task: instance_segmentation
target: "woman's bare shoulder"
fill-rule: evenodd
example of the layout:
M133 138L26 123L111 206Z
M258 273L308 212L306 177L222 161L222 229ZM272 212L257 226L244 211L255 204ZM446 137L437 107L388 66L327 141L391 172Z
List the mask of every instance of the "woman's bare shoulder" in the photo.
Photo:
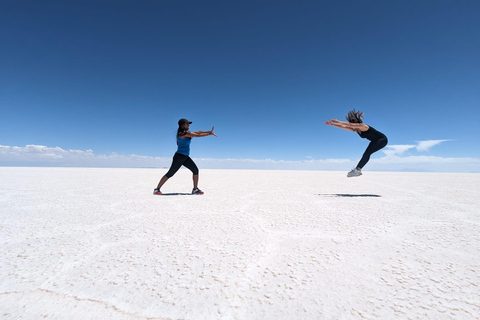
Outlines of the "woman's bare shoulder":
M370 127L366 124L364 124L362 123L359 127L358 129L362 132L368 131Z

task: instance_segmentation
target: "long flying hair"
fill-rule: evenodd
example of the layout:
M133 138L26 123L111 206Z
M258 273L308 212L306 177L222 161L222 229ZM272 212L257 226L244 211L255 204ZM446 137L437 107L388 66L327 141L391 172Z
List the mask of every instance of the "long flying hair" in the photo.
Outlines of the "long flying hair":
M351 109L353 110L350 110L345 118L350 123L363 123L363 121L364 113L360 111L355 111L355 109Z

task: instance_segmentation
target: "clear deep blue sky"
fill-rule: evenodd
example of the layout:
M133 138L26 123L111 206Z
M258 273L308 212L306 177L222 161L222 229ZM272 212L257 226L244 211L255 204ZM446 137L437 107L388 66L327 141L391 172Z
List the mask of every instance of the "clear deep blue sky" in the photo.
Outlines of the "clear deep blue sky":
M358 159L368 143L354 134L324 125L323 120L331 118L342 119L350 108L365 111L365 122L386 134L392 145L412 144L425 140L450 140L431 149L427 154L442 157L480 157L480 1L119 1L6 1L0 3L0 145L9 146L41 145L66 149L92 150L97 154L111 153L171 157L176 150L174 136L179 118L184 117L193 121L192 130L209 130L213 124L219 137L197 138L192 144L192 157L293 160L339 158Z

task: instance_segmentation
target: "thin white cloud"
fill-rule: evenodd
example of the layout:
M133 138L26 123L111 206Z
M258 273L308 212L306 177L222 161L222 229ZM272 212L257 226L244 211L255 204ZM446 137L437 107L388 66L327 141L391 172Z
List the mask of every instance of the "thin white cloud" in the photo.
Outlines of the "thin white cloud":
M113 153L109 155L99 154L95 154L91 149L85 150L66 150L59 147L50 147L39 145L28 145L24 147L10 146L6 146L0 145L0 165L7 166L7 165L16 166L63 166L96 167L165 167L170 165L171 159L167 158L133 155L120 155Z
M400 156L404 154L409 150L414 149L420 152L424 152L428 151L435 146L440 144L440 143L448 141L452 141L453 140L448 140L432 140L416 141L416 145L411 144L405 145L387 145L386 148L382 150L388 158L389 157Z
M428 151L433 147L443 142L450 141L452 140L427 140L425 141L415 141L419 144L416 147L417 151L419 151L423 152Z
M411 149L416 148L416 145L387 145L387 147L382 151L389 157L398 156L403 154L407 151Z
M463 157L459 158L451 157L423 156L407 156L405 157L386 157L378 159L371 159L369 163L371 169L383 171L400 171L423 172L480 172L480 158Z
M96 154L91 150L67 150L57 147L50 147L38 145L28 145L24 147L0 146L0 166L45 166L102 167L125 167L138 168L142 167L167 168L171 165L171 157L156 157L136 155L120 155L113 153L109 155L101 154ZM371 157L367 170L396 171L421 171L444 172L480 172L480 158L464 158L425 156L400 156L410 149L415 149L416 145L393 145L384 151L386 156L382 158ZM359 159L312 159L292 161L268 159L226 159L194 158L199 168L212 169L250 169L273 170L328 170L345 171L356 165Z

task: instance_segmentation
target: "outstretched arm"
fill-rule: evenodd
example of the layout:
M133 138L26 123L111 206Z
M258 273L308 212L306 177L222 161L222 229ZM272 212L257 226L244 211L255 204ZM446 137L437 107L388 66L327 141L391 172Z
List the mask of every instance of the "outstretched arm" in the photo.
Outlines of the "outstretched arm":
M189 137L204 137L208 136L213 135L217 137L219 137L212 131L214 131L214 127L213 125L212 130L208 131L201 131L189 132L184 136Z
M342 122L335 119L331 120L329 120L325 121L325 124L342 129L349 131L354 131L354 130L344 125Z
M325 124L339 128L349 131L355 132L368 130L368 126L362 123L352 123L336 120L338 119L335 119L331 120L325 121Z

